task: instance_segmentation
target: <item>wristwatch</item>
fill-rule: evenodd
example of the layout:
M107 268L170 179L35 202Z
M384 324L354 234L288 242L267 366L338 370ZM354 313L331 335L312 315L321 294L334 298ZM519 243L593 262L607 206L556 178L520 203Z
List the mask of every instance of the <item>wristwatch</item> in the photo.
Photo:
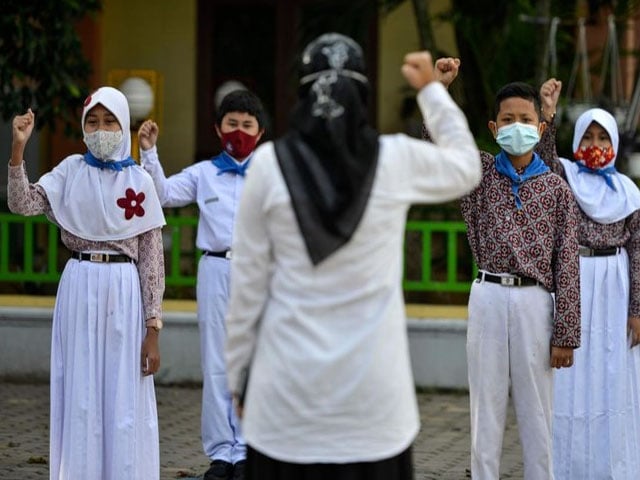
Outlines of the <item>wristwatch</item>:
M163 323L161 319L156 317L153 317L146 320L145 325L148 328L152 328L157 332L159 332L163 327Z
M543 120L549 123L553 124L555 120L556 116L556 111L550 112L545 112L544 108L542 108L541 111L543 118ZM550 119L548 120L546 120L546 116L544 115L547 113L549 113Z

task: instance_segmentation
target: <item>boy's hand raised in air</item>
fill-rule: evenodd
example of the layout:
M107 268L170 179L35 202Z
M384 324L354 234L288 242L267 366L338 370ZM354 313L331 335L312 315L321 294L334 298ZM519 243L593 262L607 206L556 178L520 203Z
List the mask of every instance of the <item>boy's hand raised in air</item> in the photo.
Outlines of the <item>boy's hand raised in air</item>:
M147 150L155 146L158 138L159 131L159 127L153 120L147 120L143 122L138 131L139 146L144 150Z
M448 57L444 57L437 60L435 64L435 76L437 80L441 82L444 86L448 88L449 86L458 75L459 69L461 62L459 58Z

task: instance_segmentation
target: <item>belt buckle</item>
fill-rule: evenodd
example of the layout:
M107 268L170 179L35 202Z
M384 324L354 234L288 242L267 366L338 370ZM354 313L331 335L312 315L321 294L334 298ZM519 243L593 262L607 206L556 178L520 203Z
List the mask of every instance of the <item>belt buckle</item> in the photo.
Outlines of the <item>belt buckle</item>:
M104 254L98 253L90 253L90 261L93 262L99 262L101 263L107 261L108 257L109 256Z
M230 260L232 257L232 252L230 249L225 252L225 259L226 259Z
M513 277L501 277L500 283L504 286L514 286L516 285L516 281L520 279L519 278Z

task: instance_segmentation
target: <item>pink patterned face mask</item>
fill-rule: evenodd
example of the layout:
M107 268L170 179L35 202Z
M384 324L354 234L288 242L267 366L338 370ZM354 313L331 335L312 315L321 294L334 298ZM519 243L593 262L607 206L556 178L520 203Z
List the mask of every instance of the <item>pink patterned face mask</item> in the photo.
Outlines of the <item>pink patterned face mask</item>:
M586 147L580 147L574 154L574 158L578 161L582 163L588 168L593 170L597 170L608 165L615 156L615 152L611 146L604 148L595 145L591 145Z

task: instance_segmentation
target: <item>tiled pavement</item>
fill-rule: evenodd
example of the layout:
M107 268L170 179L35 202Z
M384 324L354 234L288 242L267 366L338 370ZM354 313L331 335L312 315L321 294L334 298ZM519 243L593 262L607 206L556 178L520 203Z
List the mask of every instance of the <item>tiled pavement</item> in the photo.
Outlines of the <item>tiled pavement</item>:
M0 383L0 480L48 479L48 439L49 389L47 384L26 384ZM414 462L416 469L415 480L462 480L468 478L469 458L469 419L468 396L465 392L436 392L420 392L419 401L422 423L422 428L414 446ZM200 421L201 389L197 387L157 386L157 394L160 429L161 480L197 478L206 470L208 462L202 453L199 437ZM501 479L522 479L521 451L513 414L510 409L507 428L505 433L501 471Z

